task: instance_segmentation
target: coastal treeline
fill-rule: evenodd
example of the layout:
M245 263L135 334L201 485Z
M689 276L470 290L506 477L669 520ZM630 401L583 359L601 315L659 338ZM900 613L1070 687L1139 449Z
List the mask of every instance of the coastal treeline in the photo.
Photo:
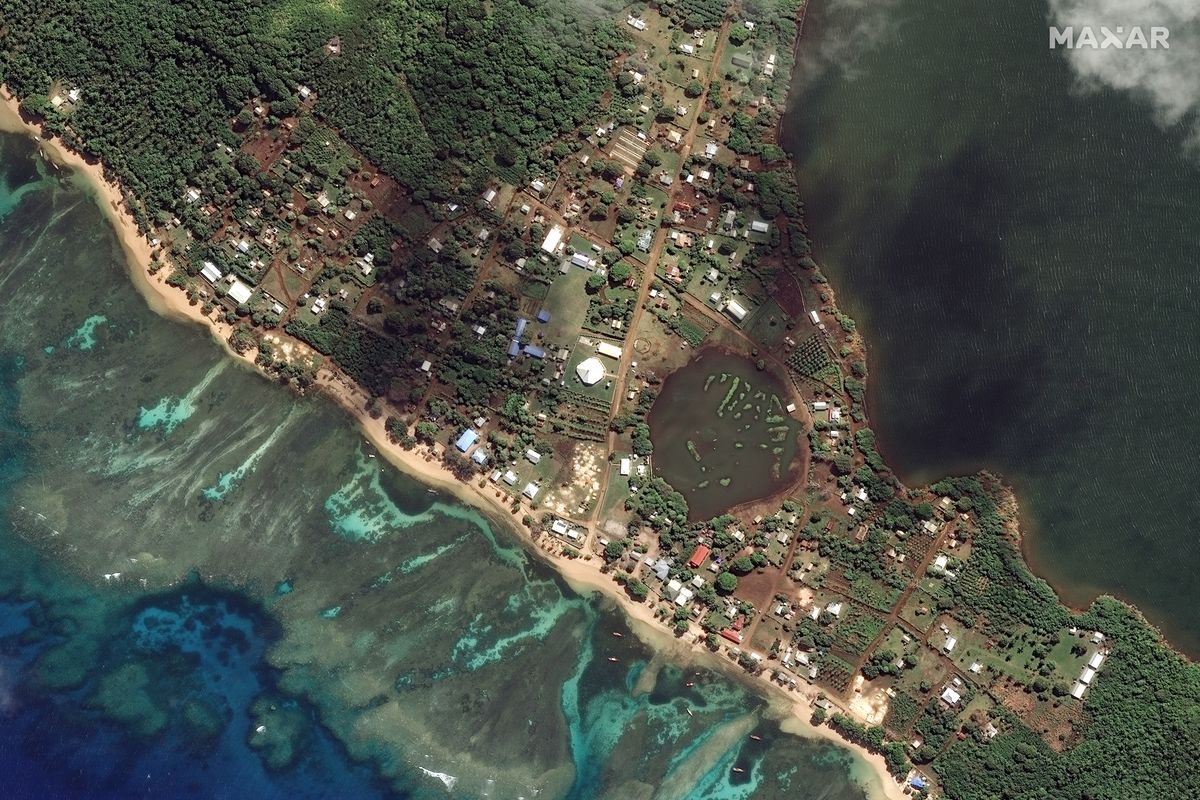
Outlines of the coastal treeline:
M1167 647L1143 619L1128 606L1110 598L1100 598L1077 623L1106 632L1113 649L1102 679L1088 693L1083 704L1088 721L1081 741L1063 753L1054 752L1035 732L1009 718L1009 731L985 743L973 737L952 746L933 764L948 796L957 800L989 800L1000 797L1016 800L1121 800L1134 797L1177 798L1200 796L1200 668Z

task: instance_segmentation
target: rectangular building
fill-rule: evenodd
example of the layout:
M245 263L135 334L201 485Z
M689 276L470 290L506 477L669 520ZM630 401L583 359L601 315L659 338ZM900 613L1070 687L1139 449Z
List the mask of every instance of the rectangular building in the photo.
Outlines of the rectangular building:
M596 352L599 354L610 358L619 360L622 355L622 350L614 345L606 342L602 342L597 345Z

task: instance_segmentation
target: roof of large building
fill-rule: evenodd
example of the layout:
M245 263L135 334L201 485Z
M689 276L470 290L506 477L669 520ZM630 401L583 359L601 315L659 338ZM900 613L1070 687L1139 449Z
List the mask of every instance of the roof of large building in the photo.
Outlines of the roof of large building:
M604 368L598 358L590 357L580 363L576 368L576 372L581 382L590 386L600 381L604 376L605 372Z
M556 225L548 232L541 246L542 250L549 253L553 253L557 248L562 238L564 232L562 228Z
M455 445L460 451L465 453L478 440L478 433L472 429L466 429L456 441Z
M622 355L622 349L608 342L601 342L596 346L596 351L601 355L615 359L620 359Z
M252 294L252 290L240 281L235 279L232 283L229 289L228 294L232 299L240 305L246 303L250 298Z

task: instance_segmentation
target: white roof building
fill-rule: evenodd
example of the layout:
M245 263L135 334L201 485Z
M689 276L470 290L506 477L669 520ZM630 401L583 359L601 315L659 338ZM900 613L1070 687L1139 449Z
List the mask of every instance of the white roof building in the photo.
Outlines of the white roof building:
M1105 659L1105 654L1098 652L1093 655L1088 664L1090 668L1097 670L1101 667Z
M956 645L957 641L955 637L949 636L946 640L943 646L944 653L948 653L952 652Z
M229 289L228 294L234 301L240 305L246 303L250 298L252 294L252 290L240 281L235 279L232 283Z
M726 305L724 311L737 321L740 322L744 320L747 314L747 310L736 301L731 299Z
M511 486L517 482L517 475L511 470L509 470L504 473L503 479L505 483Z
M534 464L538 464L540 462L542 455L536 451L532 449L528 449L525 453L525 458L529 461Z
M751 230L757 233L767 233L769 230L769 224L764 221L756 220L751 222Z
M522 494L530 500L534 500L539 492L539 488L535 483L531 482L523 488Z
M1085 667L1078 681L1086 685L1090 685L1096 674L1096 671L1090 667Z
M601 362L596 357L590 357L579 364L576 368L576 372L578 377L581 382L588 386L593 385L603 379L605 370Z
M560 243L564 233L563 229L555 224L551 229L546 236L541 246L542 250L548 253L554 253L558 247Z
M223 275L214 263L206 260L203 264L203 268L201 271L202 276L210 282L214 284L221 280Z
M952 687L947 686L941 696L941 699L948 704L952 706L956 705L960 702L961 698L960 694Z
M1073 686L1071 690L1071 696L1077 699L1082 699L1087 687L1085 684L1077 681Z
M621 348L615 346L607 342L600 342L596 348L596 352L601 355L618 360L621 358L622 352Z
M675 598L675 601L678 606L685 606L692 600L694 593L692 589L685 587L683 587L679 592Z
M628 476L631 471L631 458L622 458L620 461L620 475L624 476Z

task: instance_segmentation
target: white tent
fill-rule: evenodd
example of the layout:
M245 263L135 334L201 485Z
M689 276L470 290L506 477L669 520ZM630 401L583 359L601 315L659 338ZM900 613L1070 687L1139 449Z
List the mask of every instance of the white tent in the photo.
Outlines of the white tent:
M590 357L580 363L576 368L576 372L581 382L589 386L598 382L604 377L605 371L603 366L597 357Z

